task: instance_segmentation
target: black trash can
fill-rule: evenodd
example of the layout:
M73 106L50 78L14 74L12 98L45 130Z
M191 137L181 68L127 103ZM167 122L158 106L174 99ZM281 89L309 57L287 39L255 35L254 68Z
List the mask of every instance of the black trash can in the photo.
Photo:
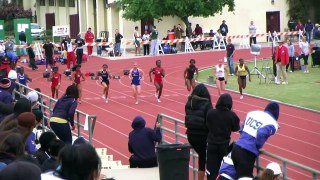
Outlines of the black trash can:
M161 144L156 147L157 151L157 155L159 166L159 168L160 180L189 180L189 169L190 151L190 147L191 147L188 143L186 144Z

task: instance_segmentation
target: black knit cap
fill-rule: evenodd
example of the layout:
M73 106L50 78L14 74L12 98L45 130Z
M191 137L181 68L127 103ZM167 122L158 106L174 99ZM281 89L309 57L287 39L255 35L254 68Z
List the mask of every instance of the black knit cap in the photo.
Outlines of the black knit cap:
M264 111L269 113L275 120L278 120L279 114L279 104L275 102L270 102L266 107Z
M21 98L15 103L14 108L14 112L17 116L18 115L24 112L31 112L31 103L28 99L24 98Z

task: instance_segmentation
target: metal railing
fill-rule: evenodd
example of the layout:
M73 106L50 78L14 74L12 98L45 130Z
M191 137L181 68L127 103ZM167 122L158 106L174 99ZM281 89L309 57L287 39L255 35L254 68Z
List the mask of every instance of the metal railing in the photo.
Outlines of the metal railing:
M159 113L157 117L157 121L160 123L160 127L162 131L163 138L162 142L170 144L173 143L172 141L177 144L179 143L183 143L187 142L187 135L180 133L185 131L183 130L186 130L178 127L184 127L184 121L181 120L170 116L168 115ZM257 171L257 174L259 174L260 170L264 169L264 168L260 166L260 160L262 155L282 162L282 170L283 178L284 180L288 180L289 178L287 174L287 165L291 165L305 171L310 173L312 177L312 180L317 180L317 177L320 177L320 171L309 167L288 159L282 157L266 151L265 150L261 150L260 152L260 156L258 156L256 162L255 166ZM192 165L188 167L193 171L193 180L196 180L196 176L198 169L196 168L197 164L197 158L198 156L194 150L192 149L191 153L190 154L192 161L191 163ZM173 130L169 128L164 126L164 121L169 121L174 126Z
M82 124L81 121L83 122L87 121L88 133L89 140L88 138L88 140L92 145L93 133L96 121L96 115L90 115L77 109L76 109L75 113L76 115L75 124L77 128L77 132L71 132L78 137L80 137L82 133L82 130L85 126L85 124ZM47 127L45 123L48 122L52 114L54 106L57 101L56 99L51 98L51 97L39 92L37 92L38 95L40 100L38 104L42 110L43 114L42 127L46 129L46 130L50 130L51 129ZM27 93L25 95L24 92L28 92L35 90L31 88L21 84L17 82L14 83L16 83L16 87L13 92L13 97L15 98L16 96L25 97ZM47 111L49 113L44 113Z

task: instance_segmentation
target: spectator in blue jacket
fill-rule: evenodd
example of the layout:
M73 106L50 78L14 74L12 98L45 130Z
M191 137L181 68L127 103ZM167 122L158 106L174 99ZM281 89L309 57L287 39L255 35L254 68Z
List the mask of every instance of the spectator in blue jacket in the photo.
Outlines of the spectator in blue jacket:
M131 169L132 168L143 168L156 167L157 165L157 158L155 152L155 143L161 141L162 137L160 130L160 124L158 123L157 122L155 130L145 127L146 122L145 121L142 116L136 116L133 121L132 124L133 131L130 132L128 145L129 151L132 154L129 160Z
M78 95L78 91L77 86L73 85L70 85L67 89L65 95L60 98L57 102L53 110L53 113L50 119L50 125L52 129L55 133L58 138L67 144L72 144L72 137L71 129L74 130L75 129L74 122L74 115L78 104L77 100L79 96Z
M279 104L275 102L270 102L263 111L253 111L248 113L245 120L243 125L240 130L240 136L233 148L231 156L238 178L253 178L252 172L254 167L255 158L259 155L259 151L267 141L269 137L275 134L279 127L277 122L279 115Z

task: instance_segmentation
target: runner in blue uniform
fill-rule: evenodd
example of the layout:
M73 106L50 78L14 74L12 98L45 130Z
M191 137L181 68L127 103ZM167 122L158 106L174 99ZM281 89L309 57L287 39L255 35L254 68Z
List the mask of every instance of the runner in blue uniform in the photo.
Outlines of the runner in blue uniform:
M130 70L129 74L129 78L132 80L131 83L132 88L133 92L133 95L135 100L135 104L138 104L138 96L141 92L141 90L140 81L144 79L143 77L144 73L141 69L137 67L137 63L134 63L133 65L134 67Z
M103 91L102 98L106 100L106 103L108 103L108 96L109 86L110 82L109 81L111 78L112 77L108 68L108 65L107 64L103 64L102 68L103 69L97 72L97 75L96 80L97 78L98 80L98 76L100 81L103 87Z

